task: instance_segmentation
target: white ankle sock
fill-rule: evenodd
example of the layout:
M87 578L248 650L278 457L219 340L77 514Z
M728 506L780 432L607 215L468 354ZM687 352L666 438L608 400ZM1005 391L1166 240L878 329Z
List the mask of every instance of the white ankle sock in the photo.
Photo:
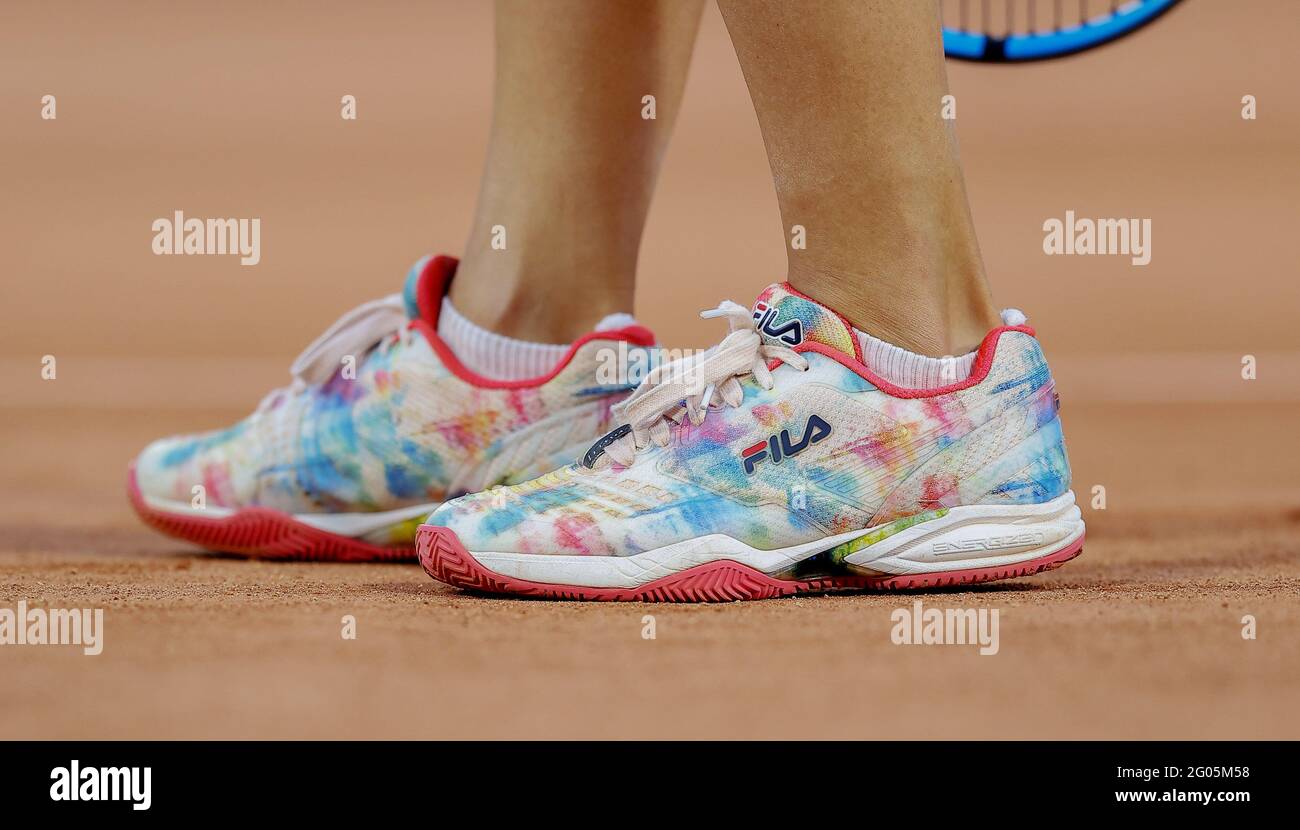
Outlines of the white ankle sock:
M476 373L495 380L519 380L547 375L568 351L571 346L534 343L500 335L478 326L459 313L452 304L449 297L444 297L438 319L437 332L465 367ZM610 330L636 324L631 315L621 313L608 316L599 323L596 330Z
M884 379L900 387L908 389L933 389L966 380L970 375L976 355L975 351L957 357L949 356L934 358L911 352L881 340L859 330L853 329L863 352L865 364ZM1005 309L1001 314L1004 325L1023 325L1026 321L1025 315L1017 309Z

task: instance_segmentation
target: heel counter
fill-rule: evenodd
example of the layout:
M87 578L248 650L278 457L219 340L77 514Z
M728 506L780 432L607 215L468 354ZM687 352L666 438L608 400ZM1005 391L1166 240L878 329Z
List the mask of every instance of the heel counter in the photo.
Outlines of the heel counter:
M982 504L1030 504L1050 501L1070 491L1071 485L1071 471L1059 417L1042 426L1027 439L1007 454L1004 463L1009 462L1012 470L977 500Z
M951 407L959 412L964 431L941 440L938 449L908 471L874 512L871 525L877 525L921 512L960 505L993 504L1043 504L1069 492L1071 475L1059 421L1055 385L1034 335L1014 329L1003 334L987 376L976 386L959 392Z
M1028 335L1017 335L1012 359L1025 383L1008 382L999 385L998 389L1013 390L1019 385L1018 399L1001 417L1023 418L1024 438L1005 453L994 465L998 471L993 477L994 485L979 499L979 503L1041 503L1057 498L1071 490L1071 470L1060 417L1060 400L1055 381L1048 367L1040 345L1036 338Z

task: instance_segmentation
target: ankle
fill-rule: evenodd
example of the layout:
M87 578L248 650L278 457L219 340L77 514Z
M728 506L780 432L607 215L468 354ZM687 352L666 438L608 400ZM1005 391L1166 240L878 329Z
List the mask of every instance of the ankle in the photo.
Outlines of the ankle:
M518 257L495 251L484 255L467 255L450 286L449 297L459 313L476 325L500 335L529 342L556 344L569 343L593 329L599 321L611 314L632 311L631 277L610 281L606 272L560 266L556 263L523 263Z
M966 354L976 348L988 331L1000 325L1000 318L984 283L982 271L952 269L954 277L947 281L919 278L900 283L865 274L848 274L838 271L792 267L788 280L794 288L841 314L855 328L885 342L918 355L936 357Z

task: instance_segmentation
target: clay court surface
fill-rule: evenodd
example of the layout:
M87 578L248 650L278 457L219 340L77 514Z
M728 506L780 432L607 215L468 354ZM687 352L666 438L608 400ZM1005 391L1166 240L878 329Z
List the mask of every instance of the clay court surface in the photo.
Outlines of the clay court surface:
M4 438L5 529L0 550L0 597L41 607L105 607L105 649L95 658L71 648L0 647L0 735L7 737L344 737L640 737L644 738L873 737L1300 737L1294 697L1300 678L1300 509L1218 508L1209 467L1224 473L1242 503L1293 482L1294 453L1275 455L1259 436L1293 428L1300 407L1252 409L1236 450L1205 450L1199 466L1188 448L1206 447L1231 409L1206 407L1178 416L1161 406L1073 412L1071 444L1083 483L1108 473L1107 511L1085 510L1090 535L1083 556L1049 574L974 590L902 595L816 597L714 606L611 605L487 599L436 584L416 565L366 566L258 563L215 557L154 536L135 524L120 493L126 446L143 442L157 429L182 428L182 418L118 412L87 425L67 414L24 413ZM1001 649L990 657L960 646L897 646L890 641L890 612L920 598L927 606L999 608ZM1192 508L1162 502L1139 508L1164 467L1176 468ZM1258 620L1258 640L1241 639L1242 615ZM357 640L341 639L341 618L357 617ZM644 614L655 615L656 640L642 639Z
M526 602L467 595L433 582L417 567L258 563L214 556L152 534L134 519L123 492L127 461L154 436L223 426L247 413L270 387L285 383L291 358L344 309L395 289L407 265L426 250L459 251L468 225L488 121L490 13L478 4L277 5L237 4L211 12L163 6L11 3L0 28L0 235L5 257L0 343L0 606L105 608L104 654L90 658L71 648L0 647L0 738L854 737L1121 738L1300 738L1300 335L1295 235L1300 106L1295 95L1297 22L1291 3L1190 1L1144 33L1094 56L1024 70L952 67L959 131L976 221L999 302L1022 306L1039 329L1059 380L1066 434L1089 537L1082 557L1051 573L967 591L806 598L699 607ZM670 346L707 346L720 329L691 315L727 296L745 303L781 273L783 240L760 136L717 11L707 11L679 125L644 240L637 313ZM263 262L243 269L234 258L152 256L150 222L179 208L191 215L262 217ZM1139 268L1118 257L1045 257L1041 223L1066 212L1152 219L1152 264ZM1001 651L892 645L890 613L919 599L928 607L998 609ZM358 121L337 118L342 93L358 96ZM39 120L41 94L58 94L58 120ZM1240 119L1242 95L1258 96L1259 119ZM39 379L45 354L58 357L57 380ZM1242 356L1257 358L1258 379L1241 379ZM357 639L341 639L342 616L357 618ZM1257 639L1242 639L1243 616L1256 618ZM644 614L654 614L656 639L643 640ZM1095 486L1105 487L1106 509L1091 506Z

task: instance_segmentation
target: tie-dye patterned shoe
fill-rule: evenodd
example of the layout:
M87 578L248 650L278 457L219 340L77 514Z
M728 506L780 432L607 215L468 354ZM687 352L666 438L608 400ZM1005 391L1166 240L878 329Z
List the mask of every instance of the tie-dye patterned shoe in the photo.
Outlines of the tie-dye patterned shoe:
M632 385L602 371L609 353L650 347L654 337L639 325L595 332L578 340L547 376L504 382L485 379L466 369L437 334L437 314L457 260L438 256L418 263L408 276L404 292L350 311L300 356L293 366L293 385L269 394L254 414L230 428L201 435L169 438L150 444L130 467L130 500L145 522L165 533L214 550L261 557L345 561L414 560L414 535L420 521L449 497L500 483L525 481L572 460L611 426L610 406L627 396Z
M1034 332L1015 311L984 338L965 379L926 389L902 388L863 363L863 345L842 317L782 284L767 288L752 311L728 302L711 315L728 317L733 331L719 346L694 361L665 366L650 375L614 413L620 426L593 444L581 462L524 484L464 497L445 504L420 528L417 545L421 563L432 577L455 586L491 592L566 599L708 601L751 599L842 589L897 589L969 583L1027 575L1054 568L1081 552L1085 529L1072 493L1055 387Z

